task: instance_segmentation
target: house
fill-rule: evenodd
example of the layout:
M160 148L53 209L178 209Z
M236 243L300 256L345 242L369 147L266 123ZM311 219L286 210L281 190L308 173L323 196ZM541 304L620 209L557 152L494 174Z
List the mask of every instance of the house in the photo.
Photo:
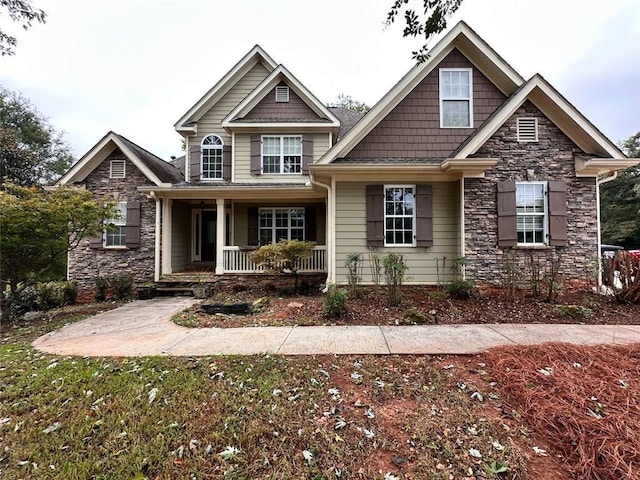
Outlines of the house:
M69 256L69 275L89 289L93 276L132 272L137 281L159 280L183 271L208 269L215 276L262 273L248 258L252 248L283 239L301 239L318 242L313 256L302 269L323 274L329 282L346 282L345 259L349 253L403 254L409 268L410 283L433 284L441 280L441 260L465 257L467 278L492 284L498 279L506 252L519 252L561 256L560 274L565 278L583 278L587 263L598 256L600 243L598 187L618 171L638 162L627 157L539 74L525 80L466 24L461 21L432 48L428 61L411 69L365 116L323 105L287 68L278 64L257 45L175 122L175 128L185 139L185 156L168 163L116 133L109 132L60 179L59 184L82 185L99 195L115 195L122 213L115 230L85 242ZM364 266L363 282L371 282L368 266Z

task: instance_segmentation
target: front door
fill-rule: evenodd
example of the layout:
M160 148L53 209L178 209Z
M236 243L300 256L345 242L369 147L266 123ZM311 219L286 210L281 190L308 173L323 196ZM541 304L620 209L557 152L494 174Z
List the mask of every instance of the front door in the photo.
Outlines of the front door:
M216 250L216 211L203 211L202 214L201 243L201 262L215 262Z

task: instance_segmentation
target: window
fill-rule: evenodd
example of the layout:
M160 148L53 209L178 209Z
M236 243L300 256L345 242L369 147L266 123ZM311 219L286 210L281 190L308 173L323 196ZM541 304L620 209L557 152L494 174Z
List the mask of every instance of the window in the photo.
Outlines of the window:
M384 213L384 224L385 246L394 245L398 246L402 245L413 246L414 244L415 232L414 228L415 222L415 204L414 202L415 194L413 186L385 186Z
M208 135L203 139L201 149L201 179L206 180L218 180L223 178L223 143L220 137L216 135Z
M259 211L259 244L264 245L275 243L281 240L304 240L305 222L304 208L261 208Z
M111 160L110 165L110 178L125 178L125 167L126 163L125 160Z
M469 128L473 126L472 90L472 68L452 69L443 68L439 70L440 110L440 126L443 128Z
M126 234L127 212L127 202L120 202L116 205L119 212L119 218L109 219L104 222L113 226L106 230L105 229L104 238L104 247L126 247Z
M289 87L287 86L276 86L275 93L275 101L278 103L285 103L289 102Z
M302 166L302 136L262 136L262 174L300 174Z
M517 142L538 142L538 129L537 118L533 117L518 117L517 120Z
M546 182L516 182L516 221L517 243L524 245L539 245L546 244L547 233L546 228L547 223L546 216L547 209L546 190Z

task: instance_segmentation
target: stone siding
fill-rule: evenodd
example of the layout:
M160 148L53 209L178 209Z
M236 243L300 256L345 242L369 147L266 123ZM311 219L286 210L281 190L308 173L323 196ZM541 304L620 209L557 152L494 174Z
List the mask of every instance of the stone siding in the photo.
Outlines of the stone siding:
M91 248L88 238L83 240L78 247L69 254L68 278L78 282L79 292L82 298L90 297L89 292L93 290L93 277L98 276L110 277L125 273L132 273L136 282L153 281L154 277L155 233L155 201L136 190L139 185L149 185L150 181L117 149L88 175L85 181L86 188L98 196L109 196L116 197L118 201L139 201L141 209L140 214L140 244L138 249L123 249ZM110 161L114 159L126 160L126 178L122 179L109 178Z
M551 258L559 257L561 280L568 282L586 278L590 267L598 255L598 228L596 214L597 203L595 178L579 178L575 177L574 152L582 152L570 139L530 102L525 102L521 108L482 146L474 156L500 158L498 164L487 172L485 178L468 178L464 180L465 214L465 255L468 262L466 269L468 278L480 283L499 283L505 262L504 253L511 251L521 269L526 258L532 254L548 267ZM540 180L564 180L567 184L567 246L537 249L517 247L513 248L498 248L497 223L497 182L506 180L515 181ZM516 136L516 117L536 117L538 121L539 141L535 143L519 143ZM528 178L527 170L534 170L534 178Z

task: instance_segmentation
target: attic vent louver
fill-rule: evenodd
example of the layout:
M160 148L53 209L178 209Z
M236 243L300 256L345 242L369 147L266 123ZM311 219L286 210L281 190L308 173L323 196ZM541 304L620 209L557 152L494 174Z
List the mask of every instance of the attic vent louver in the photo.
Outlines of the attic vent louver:
M538 127L537 118L529 117L521 117L517 119L517 138L518 142L538 142Z
M110 178L125 178L125 160L112 160L110 164Z
M289 102L289 87L287 86L276 86L276 102L283 103Z

